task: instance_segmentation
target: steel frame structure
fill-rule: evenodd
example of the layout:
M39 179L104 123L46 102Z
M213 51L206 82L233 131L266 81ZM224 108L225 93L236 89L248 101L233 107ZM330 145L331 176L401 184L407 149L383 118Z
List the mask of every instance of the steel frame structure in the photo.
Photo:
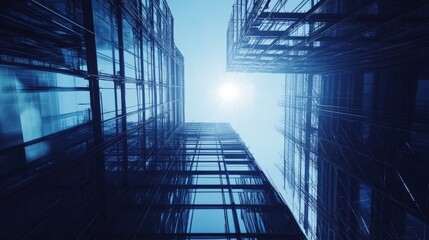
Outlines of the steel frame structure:
M135 162L129 172L129 186L126 201L108 214L105 232L98 236L118 238L152 238L159 239L164 238L195 239L223 239L260 238L303 239L303 235L283 201L260 169L240 138L227 123L185 123L178 129L151 155L151 160L147 162ZM118 172L113 170L106 172L108 179L114 179ZM111 181L108 185L108 191L115 192L117 185ZM118 219L127 219L122 223L118 223Z
M110 192L106 190L106 170L114 166L117 173L115 181L118 187L115 197L122 198L123 189L127 188L129 170L134 162L146 162L159 143L184 122L184 58L174 44L173 29L173 18L165 0L122 1L116 0L92 0L88 1L74 0L51 1L47 0L22 0L0 3L0 111L0 180L1 238L67 238L90 235L103 224L110 198Z
M296 1L274 0L235 0L227 34L227 70L232 71L285 73L285 98L281 105L284 109L284 125L281 131L284 136L284 160L277 165L284 176L282 195L308 239L426 239L429 231L428 163L429 129L428 101L423 93L429 91L428 52L429 22L428 15L429 3L425 1L378 1L310 0Z
M379 0L375 1L357 1L350 3L339 0L309 0L294 2L283 0L235 0L227 32L227 70L234 71L288 73L313 73L318 74L331 73L345 69L376 69L380 67L396 67L402 63L411 64L421 64L418 57L427 57L427 47L425 43L429 41L427 33L429 22L428 16L424 13L428 9L426 1L413 1L409 2Z

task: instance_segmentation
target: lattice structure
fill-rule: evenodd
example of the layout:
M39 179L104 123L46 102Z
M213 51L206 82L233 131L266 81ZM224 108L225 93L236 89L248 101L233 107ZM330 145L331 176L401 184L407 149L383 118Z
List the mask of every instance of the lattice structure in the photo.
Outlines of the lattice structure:
M227 123L185 123L169 138L165 140L146 162L134 162L129 171L127 198L117 208L108 212L106 231L98 235L119 239L127 238L150 239L169 239L173 238L188 239L237 239L241 238L284 239L303 239L303 236L291 213L269 182L240 138ZM118 172L107 172L107 179L114 180ZM123 223L118 222L118 219L125 219Z
M419 57L427 56L428 28L427 3L423 1L390 1L386 0L368 1L316 0L293 1L279 0L236 0L232 11L227 34L227 56L228 70L233 71L288 73L330 73L344 69L375 69L379 67L392 67L401 63L420 64ZM426 52L421 51L426 48Z
M128 180L128 171L137 163L146 162L151 152L158 146L158 142L165 138L184 121L184 59L173 40L173 18L165 1L101 0L61 0L57 1L43 0L4 1L0 3L0 191L1 230L0 239L23 238L43 239L50 238L78 238L79 234L86 235L103 223L107 206L124 197ZM105 172L116 172L115 178L106 187Z
M308 239L425 239L428 235L429 197L428 174L429 166L426 160L429 156L429 102L424 93L429 91L429 49L427 44L429 35L429 3L425 1L354 1L332 0L309 1L255 0L236 0L228 29L228 48L227 52L228 70L235 71L285 73L284 125L282 131L285 137L283 162L278 166L284 177L282 194Z

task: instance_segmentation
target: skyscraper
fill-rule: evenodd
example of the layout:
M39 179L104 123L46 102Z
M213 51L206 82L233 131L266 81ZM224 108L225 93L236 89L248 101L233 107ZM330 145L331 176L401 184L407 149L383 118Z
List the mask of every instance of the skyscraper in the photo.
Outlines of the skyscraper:
M291 213L263 173L239 137L228 124L184 123L184 58L174 44L172 15L165 0L120 1L88 0L36 0L4 2L0 3L0 111L0 237L6 239L53 239L94 238L107 239L141 238L164 239L200 238L221 239L262 238L299 239L304 238Z
M427 1L355 1L333 0L297 1L257 1L235 0L228 30L228 44L227 59L229 71L268 72L285 74L284 125L283 129L284 139L283 183L278 183L289 207L309 239L427 239L429 227L428 163L429 129L428 101L429 79L428 67L429 53L427 43L429 39L428 11L429 5Z
M184 121L184 100L183 57L174 44L173 29L173 18L165 1L106 1L102 0L86 1L76 0L42 1L16 1L2 2L0 10L0 76L0 153L1 235L17 238L26 237L37 238L85 235L102 224L106 212L117 198L121 199L127 188L129 171L134 170L136 163L144 164L159 143Z
M139 167L134 167L129 172L129 181L125 201L108 213L107 221L104 236L122 239L126 237L141 239L238 239L242 238L281 239L303 239L303 236L291 213L259 167L238 135L227 123L184 123L169 138L162 142L147 162L135 162ZM118 172L109 172L106 177L107 181L111 181Z

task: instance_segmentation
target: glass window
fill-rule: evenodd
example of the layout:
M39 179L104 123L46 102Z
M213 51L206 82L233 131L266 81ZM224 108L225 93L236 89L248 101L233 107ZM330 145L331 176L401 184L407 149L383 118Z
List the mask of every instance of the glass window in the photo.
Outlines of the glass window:
M240 229L242 233L286 233L295 231L293 225L289 224L289 221L285 220L285 216L282 211L269 209L253 208L248 208L244 209L237 209L238 221L239 221Z
M219 171L219 163L215 162L195 162L193 168L193 170L204 171Z
M262 189L233 189L232 192L235 204L242 204L261 205L276 204L277 202L276 200L271 197L271 195L267 194L267 192Z
M232 216L231 210L217 209L191 209L190 220L188 230L189 233L218 233L231 232L235 232ZM210 220L208 223L208 219Z
M256 176L248 175L250 176L242 175L230 174L229 176L230 184L235 185L262 185L263 183L262 179L260 177Z
M218 155L199 155L201 156L197 156L195 157L199 159L196 160L201 161L218 161L219 159Z
M192 191L191 189L192 199L192 203L195 204L230 204L230 201L229 197L228 190L218 189L193 189Z
M205 175L199 174L201 175L192 175L193 177L193 183L199 185L218 185L225 184L227 183L225 175Z
M247 164L226 164L226 166L227 170L232 171L246 171L253 170L251 166Z

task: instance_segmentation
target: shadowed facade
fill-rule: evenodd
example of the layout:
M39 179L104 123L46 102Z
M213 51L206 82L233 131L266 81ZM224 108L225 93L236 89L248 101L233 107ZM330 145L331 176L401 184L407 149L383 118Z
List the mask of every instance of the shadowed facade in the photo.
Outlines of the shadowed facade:
M427 1L375 0L348 1L342 0L287 1L282 0L235 0L227 34L227 67L228 71L267 72L285 74L284 122L284 160L279 165L284 178L282 183L277 183L290 209L309 239L428 239L429 193L428 179L429 135L429 104L427 95L429 84L428 60L429 22Z

